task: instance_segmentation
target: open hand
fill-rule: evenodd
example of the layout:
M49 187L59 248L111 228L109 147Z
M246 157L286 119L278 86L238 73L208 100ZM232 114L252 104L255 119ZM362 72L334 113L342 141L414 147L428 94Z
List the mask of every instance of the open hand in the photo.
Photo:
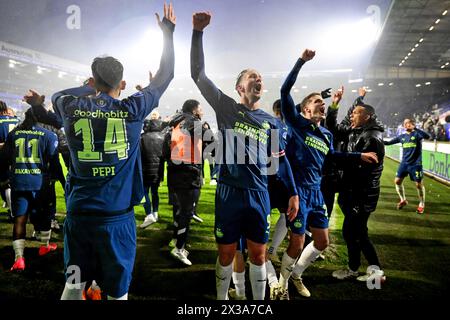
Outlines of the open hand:
M165 18L169 21L175 25L176 23L176 18L173 6L173 5L171 2L168 6L165 2L164 4L164 18ZM155 13L159 27L160 25L161 29L163 29L163 25L159 15L158 13Z

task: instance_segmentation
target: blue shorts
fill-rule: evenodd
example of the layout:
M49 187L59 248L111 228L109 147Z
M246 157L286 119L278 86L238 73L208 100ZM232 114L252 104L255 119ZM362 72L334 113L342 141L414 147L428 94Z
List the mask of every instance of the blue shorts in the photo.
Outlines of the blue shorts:
M48 210L48 206L43 196L45 193L38 191L17 191L11 190L12 213L13 217L20 217L28 215L31 223L33 224L35 231L47 231L51 229L51 214Z
M38 213L39 207L39 192L35 191L17 191L11 190L11 199L12 215L15 217L19 217L27 215L34 215Z
M398 169L396 176L399 178L405 178L408 174L411 180L411 181L420 182L423 180L423 176L424 174L422 165L411 164L407 164L401 163Z
M306 226L321 229L327 229L329 224L326 206L320 189L312 189L301 187L297 187L300 203L299 210L296 218L291 223L288 219L287 222L288 226L294 234L305 234Z
M256 243L265 244L268 242L270 229L270 203L268 191L260 191L236 188L231 186L219 183L216 190L215 223L215 235L217 243L222 244L230 244L238 242L242 236Z
M71 214L67 216L64 225L64 257L66 281L72 284L77 284L75 270L80 269L79 282L85 282L95 280L106 294L115 298L121 297L127 293L131 282L136 252L136 228L134 210L126 214L108 217L77 215Z

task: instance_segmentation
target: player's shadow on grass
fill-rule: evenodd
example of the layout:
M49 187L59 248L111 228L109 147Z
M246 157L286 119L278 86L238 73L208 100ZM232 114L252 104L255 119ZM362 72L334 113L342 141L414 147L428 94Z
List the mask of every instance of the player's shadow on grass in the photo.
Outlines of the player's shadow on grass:
M24 254L26 267L24 272L20 273L23 277L35 280L36 279L42 279L59 281L64 284L64 276L63 271L64 267L63 262L63 249L59 248L54 252L49 253L44 256L39 256L38 252L39 248L31 248L29 247L24 249ZM14 262L14 251L12 247L8 246L0 249L0 264L3 270L10 272L9 271Z
M438 227L441 229L448 229L450 233L450 221L441 221L437 222L423 219L423 216L419 215L414 212L409 212L403 211L404 215L386 214L388 213L378 214L372 214L369 221L385 223L391 225L395 224L415 227L428 228L434 228Z
M206 296L211 298L215 296L215 274L214 270L208 269L201 270L195 267L195 260L194 265L188 268L173 268L169 270L156 270L150 268L146 270L140 270L136 268L134 272L133 279L130 289L130 294L137 295L152 300L184 300L188 298L205 299Z

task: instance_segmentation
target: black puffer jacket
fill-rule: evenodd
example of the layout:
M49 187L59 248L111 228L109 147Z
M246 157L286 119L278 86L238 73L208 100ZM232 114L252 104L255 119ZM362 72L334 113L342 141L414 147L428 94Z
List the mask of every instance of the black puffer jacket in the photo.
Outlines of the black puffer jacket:
M383 127L374 120L372 120L363 127L352 129L349 134L348 139L348 143L346 147L346 151L351 152L376 152L378 159L378 164L370 164L362 161L356 165L349 164L348 166L344 167L343 184L338 200L340 206L356 211L364 210L366 212L373 212L376 208L380 192L380 180L383 169L383 162L385 153L383 141L382 137Z
M159 120L151 120L146 122L145 133L141 137L140 146L141 144L141 154L144 185L156 184L163 180L164 174L164 160L162 156L162 152L164 139L164 135L162 132L162 122Z

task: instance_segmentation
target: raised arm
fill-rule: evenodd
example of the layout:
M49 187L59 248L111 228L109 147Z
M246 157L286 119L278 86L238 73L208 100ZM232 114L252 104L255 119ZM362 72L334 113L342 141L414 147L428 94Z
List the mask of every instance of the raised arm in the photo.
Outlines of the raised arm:
M193 18L193 31L191 47L191 76L194 82L195 82L201 93L216 112L221 110L218 109L225 104L222 101L227 100L233 104L234 100L226 95L220 90L215 85L206 75L205 70L205 66L203 46L203 30L210 24L211 18L211 13L207 12L200 12L198 13L194 13Z
M150 73L151 80L149 86L142 89L143 92L152 91L153 97L156 103L168 87L171 81L174 77L175 57L173 35L176 23L176 17L172 3L168 6L164 3L164 19L161 21L159 16L156 12L157 21L163 33L163 50L158 71L154 76Z
M286 123L290 125L294 125L299 115L298 111L296 110L295 103L290 93L290 92L296 81L300 70L305 63L315 57L315 51L307 49L298 60L291 72L290 72L281 89L281 110Z

